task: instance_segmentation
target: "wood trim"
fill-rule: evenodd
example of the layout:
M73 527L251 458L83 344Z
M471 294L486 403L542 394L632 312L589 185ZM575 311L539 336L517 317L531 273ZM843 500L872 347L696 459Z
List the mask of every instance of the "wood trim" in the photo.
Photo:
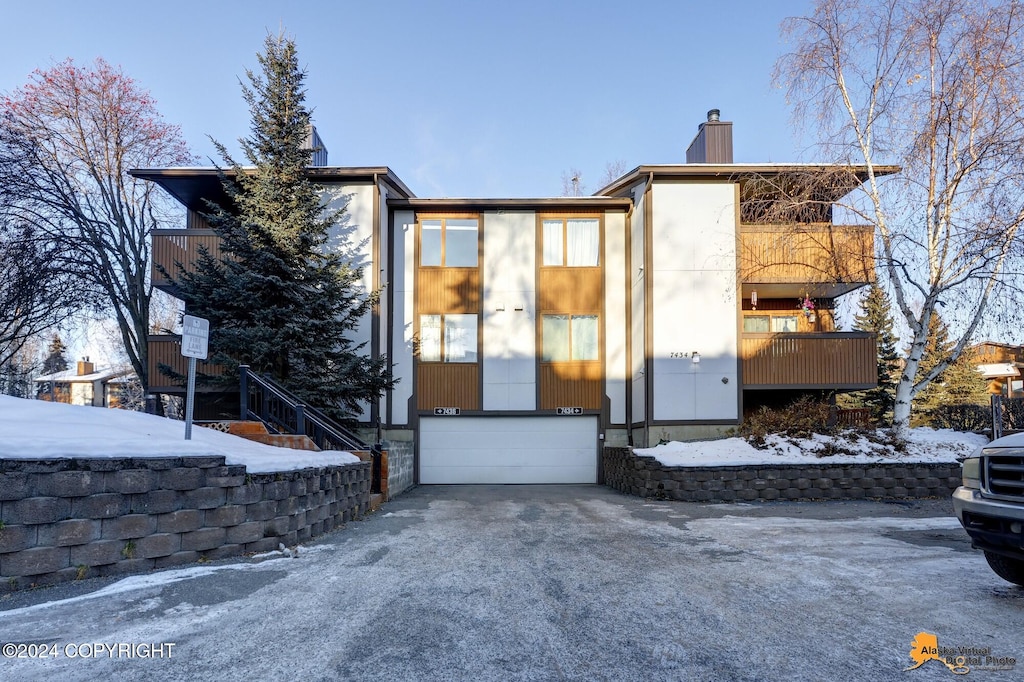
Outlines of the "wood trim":
M421 315L471 314L477 317L477 363L420 362L418 350L413 350L414 377L413 395L417 410L421 412L438 407L458 407L464 410L478 410L482 404L483 382L482 368L483 348L482 265L484 261L484 215L474 212L427 212L415 213L414 263L415 267L413 326L414 340L421 337L420 321ZM446 239L442 238L442 266L420 266L422 249L422 221L443 219L475 219L477 223L477 265L473 267L445 267Z
M559 406L581 406L587 409L600 410L606 393L605 381L606 335L607 316L605 306L606 223L604 214L584 211L535 213L535 271L536 293L535 338L537 387L536 404L542 409L554 409ZM543 316L553 314L578 315L598 315L598 359L590 361L543 362ZM563 261L567 253L567 232L564 221L569 218L590 218L598 220L599 240L599 265L582 267L543 265L544 220L562 219Z

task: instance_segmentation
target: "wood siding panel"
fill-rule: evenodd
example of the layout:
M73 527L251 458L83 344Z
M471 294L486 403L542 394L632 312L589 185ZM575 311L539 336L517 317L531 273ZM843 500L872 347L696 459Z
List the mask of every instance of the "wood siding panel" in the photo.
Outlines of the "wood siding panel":
M604 277L602 268L576 268L558 267L558 268L540 268L537 291L538 301L538 310L543 313L547 312L570 313L590 313L599 314L602 309L603 281Z
M416 392L417 396L417 408L422 411L431 410L436 407L456 407L466 410L479 410L481 405L480 394L479 365L475 363L471 364L449 363L418 363Z
M168 230L163 229L152 231L152 263L151 271L153 284L157 287L170 287L171 283L159 270L157 266L163 266L172 276L177 273L177 263L181 263L185 271L190 273L195 272L195 263L200 253L200 247L204 247L215 257L221 257L220 238L211 230Z
M188 358L181 356L181 337L177 335L150 335L148 339L148 369L150 384L149 391L155 392L185 393L185 382L177 382L160 372L160 364L168 366L172 371L187 376L188 366ZM215 376L221 376L224 372L223 366L211 364L201 360L197 360L197 374L205 374ZM197 386L197 390L203 390L202 386Z
M603 386L602 363L595 361L540 364L541 409L554 409L558 407L569 407L578 406L590 410L600 409L603 395Z
M746 283L869 283L875 280L873 237L873 229L869 226L836 226L824 225L741 225L740 265L742 281Z
M482 288L480 284L481 276L478 268L419 268L417 272L418 280L416 284L416 309L419 314L454 313L476 314L480 312L481 306L480 292Z
M862 388L875 386L877 379L877 352L875 335L867 333L848 332L823 334L743 334L741 341L741 354L744 388Z

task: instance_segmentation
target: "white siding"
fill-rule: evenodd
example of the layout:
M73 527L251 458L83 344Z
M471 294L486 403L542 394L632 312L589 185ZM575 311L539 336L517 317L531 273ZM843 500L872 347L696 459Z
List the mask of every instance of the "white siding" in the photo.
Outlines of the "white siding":
M334 229L331 236L334 243L351 250L354 264L363 268L362 288L364 293L368 294L373 291L373 277L374 269L380 266L373 261L374 227L373 223L375 189L372 184L348 185L333 184L325 186L324 191L327 196L327 210L337 211L344 209L339 223ZM370 349L372 325L372 312L368 312L360 321L356 328L347 332L350 338L357 344L366 344L365 348ZM368 420L370 415L369 404L365 404L358 418L362 421Z
M392 393L392 423L398 425L409 424L408 404L412 396L414 380L413 343L415 261L415 219L412 211L397 211L394 215L394 269L390 283L394 293L394 323L391 330L393 354L391 360L394 365L394 376L400 380Z
M605 284L605 361L606 389L610 402L610 424L624 424L626 417L626 394L629 372L627 364L626 345L629 332L626 315L627 269L625 259L625 213L605 213L605 260L604 264Z
M638 422L646 419L646 379L644 375L645 353L645 291L644 255L645 251L645 218L647 207L645 192L646 183L635 186L633 192L635 209L631 221L631 260L629 272L630 280L631 302L632 365L631 369L632 385L632 422Z
M738 418L735 189L732 183L663 183L653 187L652 265L653 391L653 420L729 420ZM700 353L700 364L692 363L693 352Z
M483 220L484 253L483 264L483 387L482 406L484 410L532 410L536 408L536 335L535 306L536 294L535 273L536 231L535 212L485 212Z

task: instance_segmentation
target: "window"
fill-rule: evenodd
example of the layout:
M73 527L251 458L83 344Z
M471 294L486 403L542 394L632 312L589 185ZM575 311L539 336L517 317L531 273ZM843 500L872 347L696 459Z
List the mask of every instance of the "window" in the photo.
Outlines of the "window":
M794 314L790 316L772 316L772 332L797 332L797 318Z
M600 242L600 227L598 218L565 218L563 219L544 219L542 224L543 228L543 266L594 267L599 266Z
M478 267L478 239L479 227L478 220L474 218L462 219L448 218L422 220L420 224L420 265L426 267L434 266L455 267Z
M477 363L477 314L434 314L420 316L420 333L419 358L421 362Z
M798 317L794 315L743 315L743 332L747 333L792 332L798 332Z
M547 362L558 362L598 360L598 315L542 315L542 361Z
M766 315L759 315L757 316L744 316L743 321L743 331L749 333L768 333L770 328L770 317Z

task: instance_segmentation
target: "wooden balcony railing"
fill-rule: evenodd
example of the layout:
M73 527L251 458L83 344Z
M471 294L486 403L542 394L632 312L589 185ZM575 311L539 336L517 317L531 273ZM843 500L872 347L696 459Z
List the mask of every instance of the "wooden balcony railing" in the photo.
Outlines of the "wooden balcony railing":
M156 393L185 393L185 381L177 382L160 371L160 364L168 366L174 372L181 375L187 376L188 366L188 358L181 356L181 337L177 335L149 335L148 340L149 353L148 358L148 369L150 385L150 391ZM222 374L224 370L222 366L212 364L202 360L197 360L197 373L218 376ZM203 387L197 385L197 390L203 390Z
M743 283L764 283L833 284L842 283L865 284L875 281L873 228L869 226L845 226L826 224L803 225L741 225L740 266Z
M744 389L808 388L813 389L842 389L855 390L875 387L877 382L877 351L875 334L863 332L743 334L741 340L741 357Z
M157 266L162 266L172 277L178 274L177 263L181 263L186 272L195 272L194 265L200 254L200 247L205 247L215 258L220 256L220 239L212 229L159 229L152 232L152 281L155 287L167 289L172 287L172 283L162 274Z

